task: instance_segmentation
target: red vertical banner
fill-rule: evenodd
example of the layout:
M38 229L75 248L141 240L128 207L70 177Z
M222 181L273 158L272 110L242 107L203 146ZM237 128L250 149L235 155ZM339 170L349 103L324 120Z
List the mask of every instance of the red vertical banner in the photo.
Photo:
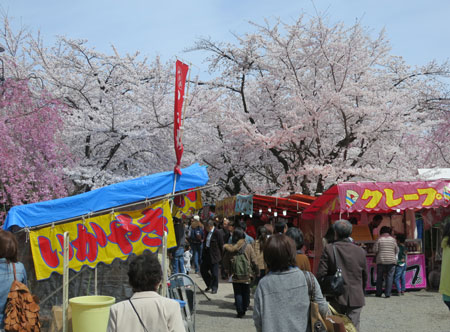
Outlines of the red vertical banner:
M189 67L185 64L178 60L177 59L176 64L175 96L174 111L174 144L176 157L177 161L174 170L177 174L181 175L181 168L180 170L181 160L184 149L182 142L181 132L182 120L182 113L186 78Z

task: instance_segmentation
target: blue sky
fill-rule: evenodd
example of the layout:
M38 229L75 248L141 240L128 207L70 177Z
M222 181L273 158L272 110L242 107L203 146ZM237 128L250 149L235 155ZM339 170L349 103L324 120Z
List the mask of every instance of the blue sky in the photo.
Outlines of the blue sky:
M0 8L3 13L7 13L15 26L22 24L33 32L40 30L45 43L49 45L53 44L57 35L64 35L71 38L87 39L91 46L102 52L111 53L111 44L115 45L121 55L138 51L150 58L159 55L165 60L172 59L176 56L197 66L195 71L202 76L207 67L201 63L204 55L200 53L183 53L183 50L193 45L199 37L209 37L217 41L234 41L233 33L241 34L254 29L247 21L262 23L264 18L273 19L280 17L285 23L293 22L302 12L308 17L315 16L317 11L333 22L342 21L351 26L357 18L376 35L384 27L392 47L392 54L403 56L410 65L422 65L434 59L441 61L446 60L450 53L450 1L446 0L427 1L423 0L333 0L257 0L194 0L188 1L120 0L0 0Z

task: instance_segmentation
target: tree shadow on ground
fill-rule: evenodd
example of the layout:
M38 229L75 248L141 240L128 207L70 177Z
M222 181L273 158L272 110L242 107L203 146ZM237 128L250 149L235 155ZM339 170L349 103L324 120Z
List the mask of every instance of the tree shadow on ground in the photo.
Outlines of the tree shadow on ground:
M236 313L230 312L215 311L201 310L197 310L196 313L196 315L203 315L213 317L234 318L235 316L236 318Z
M210 301L206 300L202 300L198 301L198 305L215 306L216 306L220 309L229 309L234 310L235 308L234 303L228 301L217 299L213 299Z

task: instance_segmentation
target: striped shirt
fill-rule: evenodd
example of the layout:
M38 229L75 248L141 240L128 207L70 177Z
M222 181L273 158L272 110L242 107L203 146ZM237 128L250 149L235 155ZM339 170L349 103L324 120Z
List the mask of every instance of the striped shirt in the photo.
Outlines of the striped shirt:
M376 242L374 246L374 251L376 254L376 264L397 264L397 256L399 249L396 241L393 237L386 233L383 233Z

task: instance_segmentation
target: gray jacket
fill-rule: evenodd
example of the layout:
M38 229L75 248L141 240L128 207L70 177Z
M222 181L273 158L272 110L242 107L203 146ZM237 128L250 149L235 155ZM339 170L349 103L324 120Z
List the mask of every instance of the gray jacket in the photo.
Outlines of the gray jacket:
M307 283L304 275L302 271L296 267L287 271L279 272L271 272L261 279L256 290L254 301L253 319L257 332L303 332L311 330L309 322L309 310L310 302ZM328 311L328 305L321 292L320 287L315 277L311 276L315 283L315 300L319 305L319 310L324 317Z

